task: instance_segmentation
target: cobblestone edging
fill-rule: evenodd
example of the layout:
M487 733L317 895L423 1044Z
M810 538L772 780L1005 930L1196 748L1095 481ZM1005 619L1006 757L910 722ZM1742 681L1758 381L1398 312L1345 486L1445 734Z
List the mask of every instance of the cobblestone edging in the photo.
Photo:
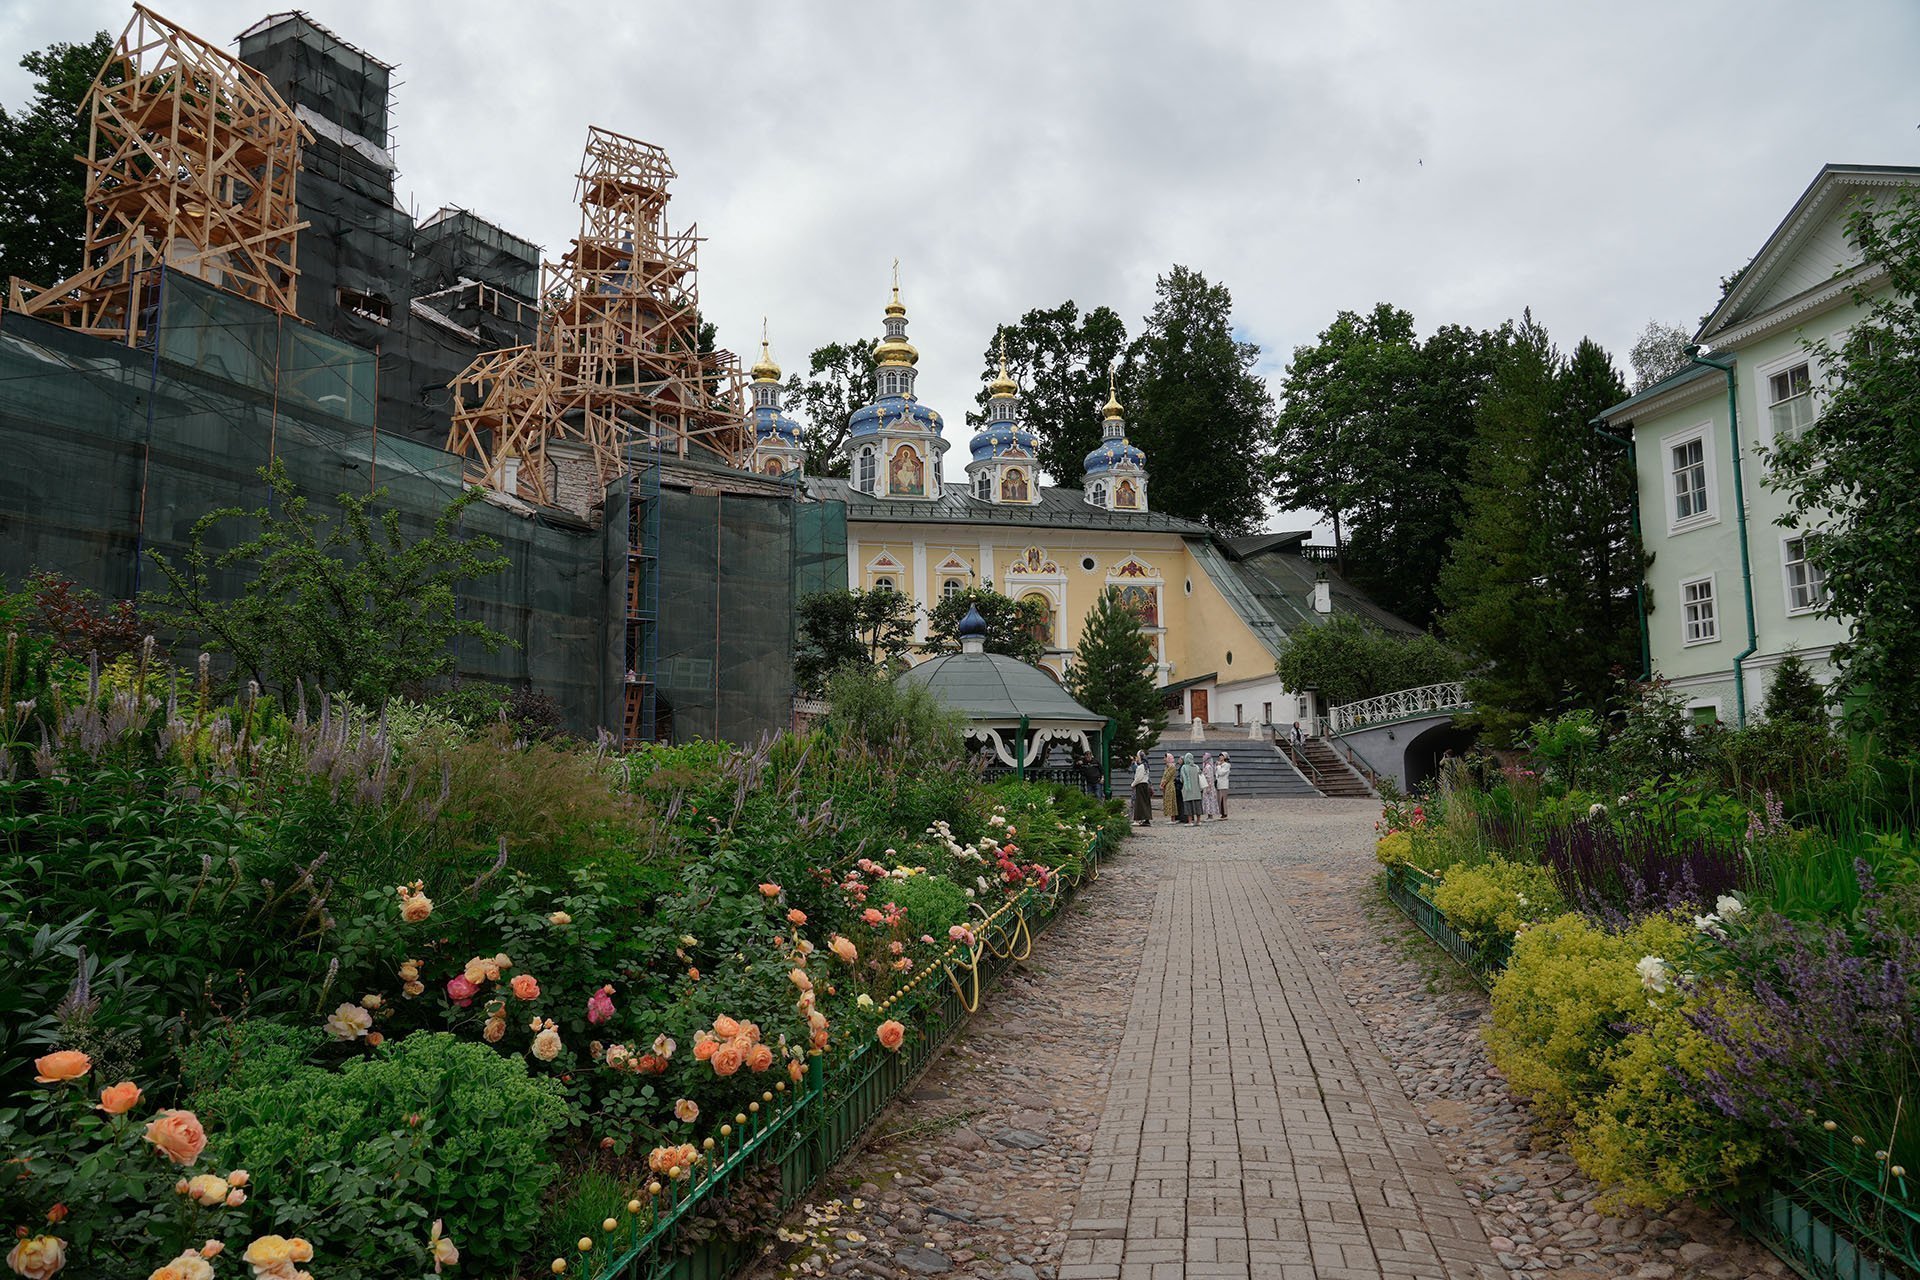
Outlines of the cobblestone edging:
M1785 1264L1743 1233L1722 1211L1711 1205L1685 1205L1663 1214L1602 1215L1592 1206L1598 1193L1565 1153L1547 1144L1535 1149L1532 1118L1491 1064L1481 1035L1489 1014L1486 996L1371 886L1378 866L1341 861L1298 873L1289 902L1307 922L1325 959L1367 1024L1477 1208L1500 1260L1514 1277L1547 1273L1565 1280L1724 1280L1791 1275Z

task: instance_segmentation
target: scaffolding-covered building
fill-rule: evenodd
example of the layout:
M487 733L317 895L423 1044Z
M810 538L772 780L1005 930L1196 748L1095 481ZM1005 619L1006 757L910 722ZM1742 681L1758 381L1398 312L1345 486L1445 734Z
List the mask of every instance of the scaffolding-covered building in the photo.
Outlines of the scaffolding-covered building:
M146 552L179 553L195 520L214 508L266 504L261 468L276 458L317 505L340 493L385 488L408 529L423 529L468 482L492 480L488 502L469 508L465 526L500 540L513 568L472 588L461 607L517 642L518 649L456 654L458 677L529 685L554 694L574 730L642 738L751 737L789 721L794 598L845 579L845 528L839 504L802 504L798 485L734 469L749 438L737 360L701 341L691 231L666 231L663 151L594 129L581 175L582 235L543 280L540 248L457 206L415 221L398 202L390 130L391 67L297 12L272 15L242 33L236 58L140 7L96 88L87 244L75 246L82 270L62 282L11 282L0 343L0 573L12 579L47 568L118 599L154 586ZM544 351L544 391L522 439L576 466L572 486L510 483L469 448L449 452L462 388L477 366L514 349ZM141 146L165 157L175 182L142 182ZM637 226L641 249L625 267L608 248ZM173 91L183 80L213 88L200 101ZM620 179L640 169L654 176L652 188Z

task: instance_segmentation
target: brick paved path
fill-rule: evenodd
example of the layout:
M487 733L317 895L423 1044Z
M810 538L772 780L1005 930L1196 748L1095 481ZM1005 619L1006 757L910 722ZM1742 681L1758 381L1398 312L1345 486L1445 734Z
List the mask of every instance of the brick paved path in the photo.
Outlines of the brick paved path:
M1060 1280L1505 1280L1478 1219L1362 1023L1280 899L1274 877L1276 812L1247 805L1247 817L1190 830L1157 824L1136 834L1131 856L1160 864L1161 875L1128 1020L1059 1271Z

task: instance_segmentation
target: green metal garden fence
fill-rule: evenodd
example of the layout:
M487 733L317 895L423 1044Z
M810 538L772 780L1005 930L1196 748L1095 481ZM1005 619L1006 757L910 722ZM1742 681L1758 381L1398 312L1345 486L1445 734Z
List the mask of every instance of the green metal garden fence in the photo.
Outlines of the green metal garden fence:
M1761 1184L1723 1193L1717 1198L1733 1219L1807 1280L1920 1280L1920 1211L1909 1179L1876 1154L1870 1155L1849 1137L1830 1136L1806 1145L1794 1163L1769 1167ZM1407 863L1387 868L1386 885L1391 900L1487 991L1511 959L1510 941L1483 948L1464 938L1431 899L1438 878Z
M573 1265L592 1280L725 1280L751 1261L761 1246L761 1231L740 1229L727 1221L735 1210L751 1215L757 1228L785 1215L853 1148L876 1117L915 1079L1009 967L1027 956L1035 935L1062 912L1081 884L1098 878L1100 865L1114 852L1105 832L1099 832L1078 864L1053 877L1047 890L1028 886L974 926L975 945L953 945L884 1010L915 1030L895 1053L868 1039L842 1058L813 1057L799 1086L775 1083L715 1135L695 1173L652 1179L573 1261L555 1259L556 1273Z

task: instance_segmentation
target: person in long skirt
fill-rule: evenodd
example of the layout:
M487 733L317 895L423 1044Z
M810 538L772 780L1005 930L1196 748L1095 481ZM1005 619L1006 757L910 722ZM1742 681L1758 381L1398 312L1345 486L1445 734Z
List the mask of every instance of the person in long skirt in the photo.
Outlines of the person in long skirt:
M1180 768L1181 804L1183 820L1187 825L1198 825L1202 806L1200 769L1189 752L1184 754Z
M1201 766L1202 798L1202 820L1216 820L1220 814L1218 800L1216 778L1216 764L1212 753L1206 753L1203 758Z
M1179 772L1173 753L1167 753L1161 780L1163 814L1170 821L1179 822L1182 817L1179 787Z
M1147 763L1144 752L1136 752L1133 762L1132 789L1132 818L1135 824L1142 826L1151 826L1153 802Z
M1216 765L1216 788L1220 818L1224 820L1228 817L1228 806L1230 786L1230 759L1227 753L1223 751Z

